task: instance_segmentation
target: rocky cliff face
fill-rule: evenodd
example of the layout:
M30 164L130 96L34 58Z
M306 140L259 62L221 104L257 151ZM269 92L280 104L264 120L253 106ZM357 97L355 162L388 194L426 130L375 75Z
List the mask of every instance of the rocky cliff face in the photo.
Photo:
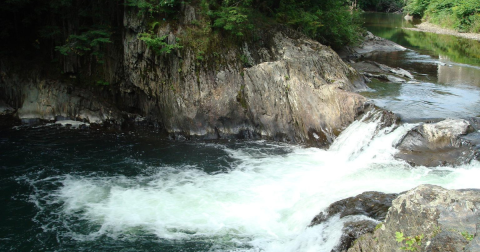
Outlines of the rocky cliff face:
M366 87L354 69L344 64L334 51L295 32L279 27L275 27L261 35L258 41L244 44L240 47L226 46L217 41L212 54L199 55L195 48L186 46L182 51L168 55L157 56L136 36L147 27L138 22L138 18L127 13L125 19L127 31L125 38L125 62L128 84L132 85L146 94L154 101L143 109L148 116L160 117L168 132L189 136L195 135L215 138L232 136L243 137L252 137L256 136L279 140L301 142L315 142L321 145L325 144L345 127L354 120L356 114L362 109L365 98L351 92ZM178 37L185 42L185 33L189 32L188 24L200 17L193 8L186 6L182 21L187 26L164 25L158 31L158 36L167 35L170 42L174 44ZM212 50L212 41L206 50Z
M55 81L48 81L40 77L27 79L8 73L8 66L2 70L6 78L2 78L0 99L13 107L20 118L38 118L51 120L58 116L83 119L93 122L112 120L120 123L129 117L144 118L152 121L174 136L213 138L236 137L258 137L277 140L313 143L317 145L325 145L350 123L363 108L365 98L353 92L365 88L363 80L354 69L344 64L334 51L293 31L280 27L275 27L262 33L256 41L230 47L219 35L206 41L196 41L192 26L200 16L193 7L185 5L182 17L176 22L163 22L155 32L159 36L167 35L169 44L177 43L178 39L184 43L185 47L169 54L157 55L137 36L148 29L147 21L135 13L125 12L124 25L122 71L112 70L108 72L116 82L111 84L107 93L100 94ZM206 43L206 52L198 48L198 43ZM118 66L119 62L106 64Z

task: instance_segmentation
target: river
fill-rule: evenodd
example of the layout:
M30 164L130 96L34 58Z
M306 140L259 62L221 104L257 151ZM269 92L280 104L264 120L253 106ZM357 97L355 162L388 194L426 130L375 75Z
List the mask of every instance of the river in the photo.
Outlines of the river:
M392 157L396 151L393 146L415 123L406 123L396 128L377 129L379 122L374 119L356 121L345 130L328 150L264 141L174 141L160 138L156 132L111 132L83 129L67 129L54 124L35 127L18 127L0 131L0 197L2 201L0 231L0 250L5 251L330 251L340 239L342 222L366 217L356 216L345 219L334 218L326 223L312 227L307 227L313 217L335 201L367 191L400 192L425 183L440 185L449 188L479 188L480 163L476 161L459 167L441 167L437 168L413 167ZM371 83L372 90L366 93L380 105L389 108L401 107L396 112L406 114L418 112L415 106L407 107L408 102L420 103L429 99L428 95L402 99L408 84ZM425 91L434 93L438 90L470 90L478 93L478 84L454 82L445 83L436 81L416 83ZM431 106L429 117L442 117L459 113L452 107L446 106L447 111L438 114L439 106ZM426 66L437 60L435 54L409 50L417 59L426 58ZM461 112L478 115L480 110L461 107ZM420 67L417 75L436 80L430 71L425 77ZM462 67L476 69L475 65L451 62ZM469 104L478 104L478 97L470 97ZM398 104L388 104L388 99L397 100ZM396 85L393 92L387 85ZM410 64L407 58L402 66ZM384 56L372 55L378 59Z
M416 81L410 83L396 84L382 82L375 80L368 85L374 90L362 94L373 100L378 105L394 112L401 116L405 121L421 119L446 118L456 118L472 116L480 116L480 41L469 40L452 36L406 30L401 28L412 28L416 22L406 21L401 14L367 13L363 15L366 28L375 35L385 38L406 47L406 51L387 53L377 53L367 56L366 60L372 60L393 67L399 67L409 71L415 76Z

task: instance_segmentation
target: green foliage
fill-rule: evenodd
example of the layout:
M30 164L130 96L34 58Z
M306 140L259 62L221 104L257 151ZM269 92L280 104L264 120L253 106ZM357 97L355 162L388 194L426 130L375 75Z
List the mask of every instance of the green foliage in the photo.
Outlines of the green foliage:
M104 80L98 80L97 83L97 85L102 86L106 86L110 85L110 83Z
M204 56L205 52L203 51L198 51L196 55L196 60L201 61L205 60L204 59Z
M78 35L75 34L69 35L64 45L58 46L55 49L65 56L71 54L71 53L82 56L88 53L90 53L95 56L97 60L101 63L103 62L103 53L100 49L104 44L111 43L110 36L110 32L106 29L102 27L97 28L99 29L91 30L87 30L83 32Z
M78 59L75 72L84 66L90 66L91 59L101 62L122 39L124 11L136 12L151 19L169 21L180 16L180 5L189 0L122 0L100 1L66 0L9 0L0 5L0 47L1 53L29 52L31 55L40 52L43 56L65 62L71 59ZM282 23L326 44L336 48L352 43L358 39L359 21L355 12L350 12L348 8L349 0L304 0L300 1L290 0L199 0L190 2L196 7L201 6L204 15L196 15L197 19L184 29L182 36L182 42L198 51L205 51L204 59L211 55L213 47L226 42L230 45L249 40L260 39L254 28L266 29L273 23ZM182 47L177 43L167 43L167 38L163 36L156 36L154 32L149 31L138 35L143 41L158 54L167 53ZM76 58L62 58L61 55L76 55ZM188 42L185 38L193 39Z
M404 6L404 0L358 0L357 5L357 7L361 8L363 10L382 12L395 12L401 10Z
M151 17L152 15L161 13L168 14L176 13L176 10L179 5L179 4L184 1L174 0L127 0L126 3L127 6L136 8L139 10L139 14L143 14L148 13Z
M472 241L474 237L474 236L473 234L469 234L466 230L465 232L461 232L461 235L468 241Z
M361 33L360 18L356 11L352 11L345 5L346 1L342 0L322 1L309 0L304 1L282 0L276 14L277 21L288 25L323 43L331 46L335 48L339 48L345 45L356 43L359 39L359 34Z
M174 44L169 44L167 40L168 35L164 35L160 37L158 37L155 33L155 29L158 24L159 26L159 22L155 22L151 24L151 26L149 32L144 33L140 33L138 38L146 43L147 46L153 50L156 55L160 55L167 54L171 53L171 51L176 49L180 49L183 47L178 43L179 41L178 37L176 43Z
M400 247L400 249L408 251L415 251L419 250L422 243L422 238L423 240L424 236L423 234L412 237L410 236L404 237L404 234L401 232L396 232L396 241L405 245L405 246Z
M239 57L244 67L251 67L252 65L249 61L248 57L246 55L242 54L243 55L239 55L241 56Z
M167 38L168 36L166 35L159 37L150 33L143 33L139 34L139 39L145 42L149 48L150 48L154 51L156 55L169 54L173 50L182 48L182 46L177 43L173 44L168 44ZM178 43L178 38L177 41Z
M403 10L410 14L419 17L423 17L424 13L428 6L430 2L430 0L408 0L407 4Z
M480 32L480 1L476 0L409 0L405 9L409 13L423 18L424 19L440 25L447 28L452 28L462 32Z
M218 11L210 12L210 16L214 21L212 26L216 28L221 28L226 31L234 35L239 37L244 36L247 31L253 29L253 25L249 21L248 13L251 11L246 8L235 6L228 7L222 6Z

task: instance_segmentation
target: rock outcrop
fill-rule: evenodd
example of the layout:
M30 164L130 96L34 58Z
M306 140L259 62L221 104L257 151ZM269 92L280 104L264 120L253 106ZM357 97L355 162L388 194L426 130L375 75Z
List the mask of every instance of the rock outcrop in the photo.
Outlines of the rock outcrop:
M157 56L141 41L136 38L138 34L145 31L145 25L137 21L138 17L126 15L125 22L127 32L124 44L127 84L149 96L153 102L145 104L143 109L147 117L159 117L167 131L175 135L196 136L204 136L208 138L239 137L258 137L286 141L314 143L316 145L325 145L353 120L365 101L363 97L352 92L366 87L360 75L352 68L343 63L333 50L284 27L275 27L265 32L256 43L244 43L242 47L219 44L214 48L205 45L204 51L214 50L216 52L199 56L195 48L185 46L182 51L171 55ZM173 44L179 38L184 41L186 27L175 27L168 25L159 28L158 36L166 35ZM202 23L201 16L189 8L186 22Z
M368 53L383 52L404 51L407 49L400 45L386 39L373 35L371 32L367 31L364 37L362 42L358 46L352 47L346 47L339 51L339 55L343 58L350 59L355 59L359 58L363 55L370 54Z
M87 121L91 123L102 123L108 121L120 123L123 122L123 116L121 112L113 106L109 106L102 98L85 89L77 88L73 85L69 85L50 80L43 80L37 81L34 79L20 79L18 75L13 75L11 79L2 83L3 90L10 91L4 93L2 98L11 104L17 109L9 108L10 113L15 113L19 119L25 121L39 119L50 121L54 121L58 118L70 118L82 121Z
M393 201L399 194L387 194L379 192L365 192L359 195L338 201L330 205L327 209L316 216L311 222L311 226L320 224L337 215L341 218L360 215L367 217L371 219L361 219L354 221L349 221L345 222L339 244L331 252L337 252L346 251L353 243L355 239L366 233L373 232L378 222L385 219L387 212Z
M474 128L470 125L469 121L461 119L448 119L435 123L424 123L414 128L407 133L397 145L397 147L400 151L395 157L405 160L413 165L433 166L448 165L458 165L470 162L473 159L478 158L478 150L476 140L478 143L478 137L467 135L467 134L475 132Z
M279 26L260 32L258 40L240 45L212 32L205 35L210 26L201 27L204 22L200 13L191 5L184 5L182 14L178 21L160 21L154 35L167 36L168 44L182 43L183 48L167 54L158 55L138 37L140 33L149 32L148 18L139 17L137 13L125 11L124 19L123 44L114 55L123 55L114 61L107 58L103 67L109 84L98 94L91 88L82 88L75 86L74 81L52 81L40 75L20 78L7 67L3 67L0 98L13 108L20 118L39 118L52 121L57 115L72 119L81 119L91 123L114 121L119 124L130 118L141 118L154 123L174 137L229 138L263 138L324 146L355 119L356 115L361 112L366 99L353 91L366 88L362 77L351 67L345 64L333 50L292 30ZM65 68L72 77L76 76L74 66Z
M375 78L386 81L397 83L403 83L409 81L414 80L414 76L409 72L401 68L394 68L372 61L360 61L358 62L351 62L352 67L369 78Z
M480 191L475 189L465 190L448 190L438 186L428 185L421 185L401 195L393 201L383 224L379 225L374 232L365 234L356 240L348 252L375 251L403 251L402 247L420 252L424 251L433 252L480 251L480 239L479 235L480 219ZM397 232L407 239L417 237L415 244L409 245L404 241L397 242L396 238Z

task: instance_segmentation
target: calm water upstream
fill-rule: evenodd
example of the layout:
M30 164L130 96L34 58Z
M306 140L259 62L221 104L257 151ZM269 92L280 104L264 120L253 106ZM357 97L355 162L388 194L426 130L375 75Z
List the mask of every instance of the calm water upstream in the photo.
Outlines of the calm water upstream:
M430 118L455 118L473 116L480 116L480 42L459 38L453 36L419 32L402 29L403 27L410 28L415 24L403 19L402 15L396 14L374 13L364 13L365 27L375 35L388 39L408 48L407 52L379 53L368 56L368 59L394 67L399 67L409 71L415 76L416 81L402 84L386 83L374 80L369 86L374 90L363 94L374 100L376 104L399 114L405 119Z
M0 131L0 197L2 203L0 229L0 251L321 251L330 251L339 240L343 222L364 217L356 216L341 220L337 218L316 227L307 227L313 217L333 202L365 191L400 192L425 183L435 184L450 188L479 188L480 163L476 162L459 167L445 167L435 168L413 167L392 157L396 150L392 147L414 124L405 124L397 128L377 131L378 120L357 121L347 128L328 150L262 141L176 142L159 138L155 132L117 133L77 129L68 129L51 126L14 128ZM417 116L440 117L461 113L478 116L478 84L462 80L462 74L454 75L445 83L440 81L438 64L432 63L443 60L434 54L421 51L409 51L402 54L399 66L425 74L418 84L400 84L372 83L371 88L376 90L368 93L375 101L386 107L399 108L397 112L416 114L420 108L429 112ZM473 64L449 62L461 69L478 69ZM424 71L416 67L424 64L438 70ZM390 57L377 55L378 59ZM420 104L435 103L429 106Z

